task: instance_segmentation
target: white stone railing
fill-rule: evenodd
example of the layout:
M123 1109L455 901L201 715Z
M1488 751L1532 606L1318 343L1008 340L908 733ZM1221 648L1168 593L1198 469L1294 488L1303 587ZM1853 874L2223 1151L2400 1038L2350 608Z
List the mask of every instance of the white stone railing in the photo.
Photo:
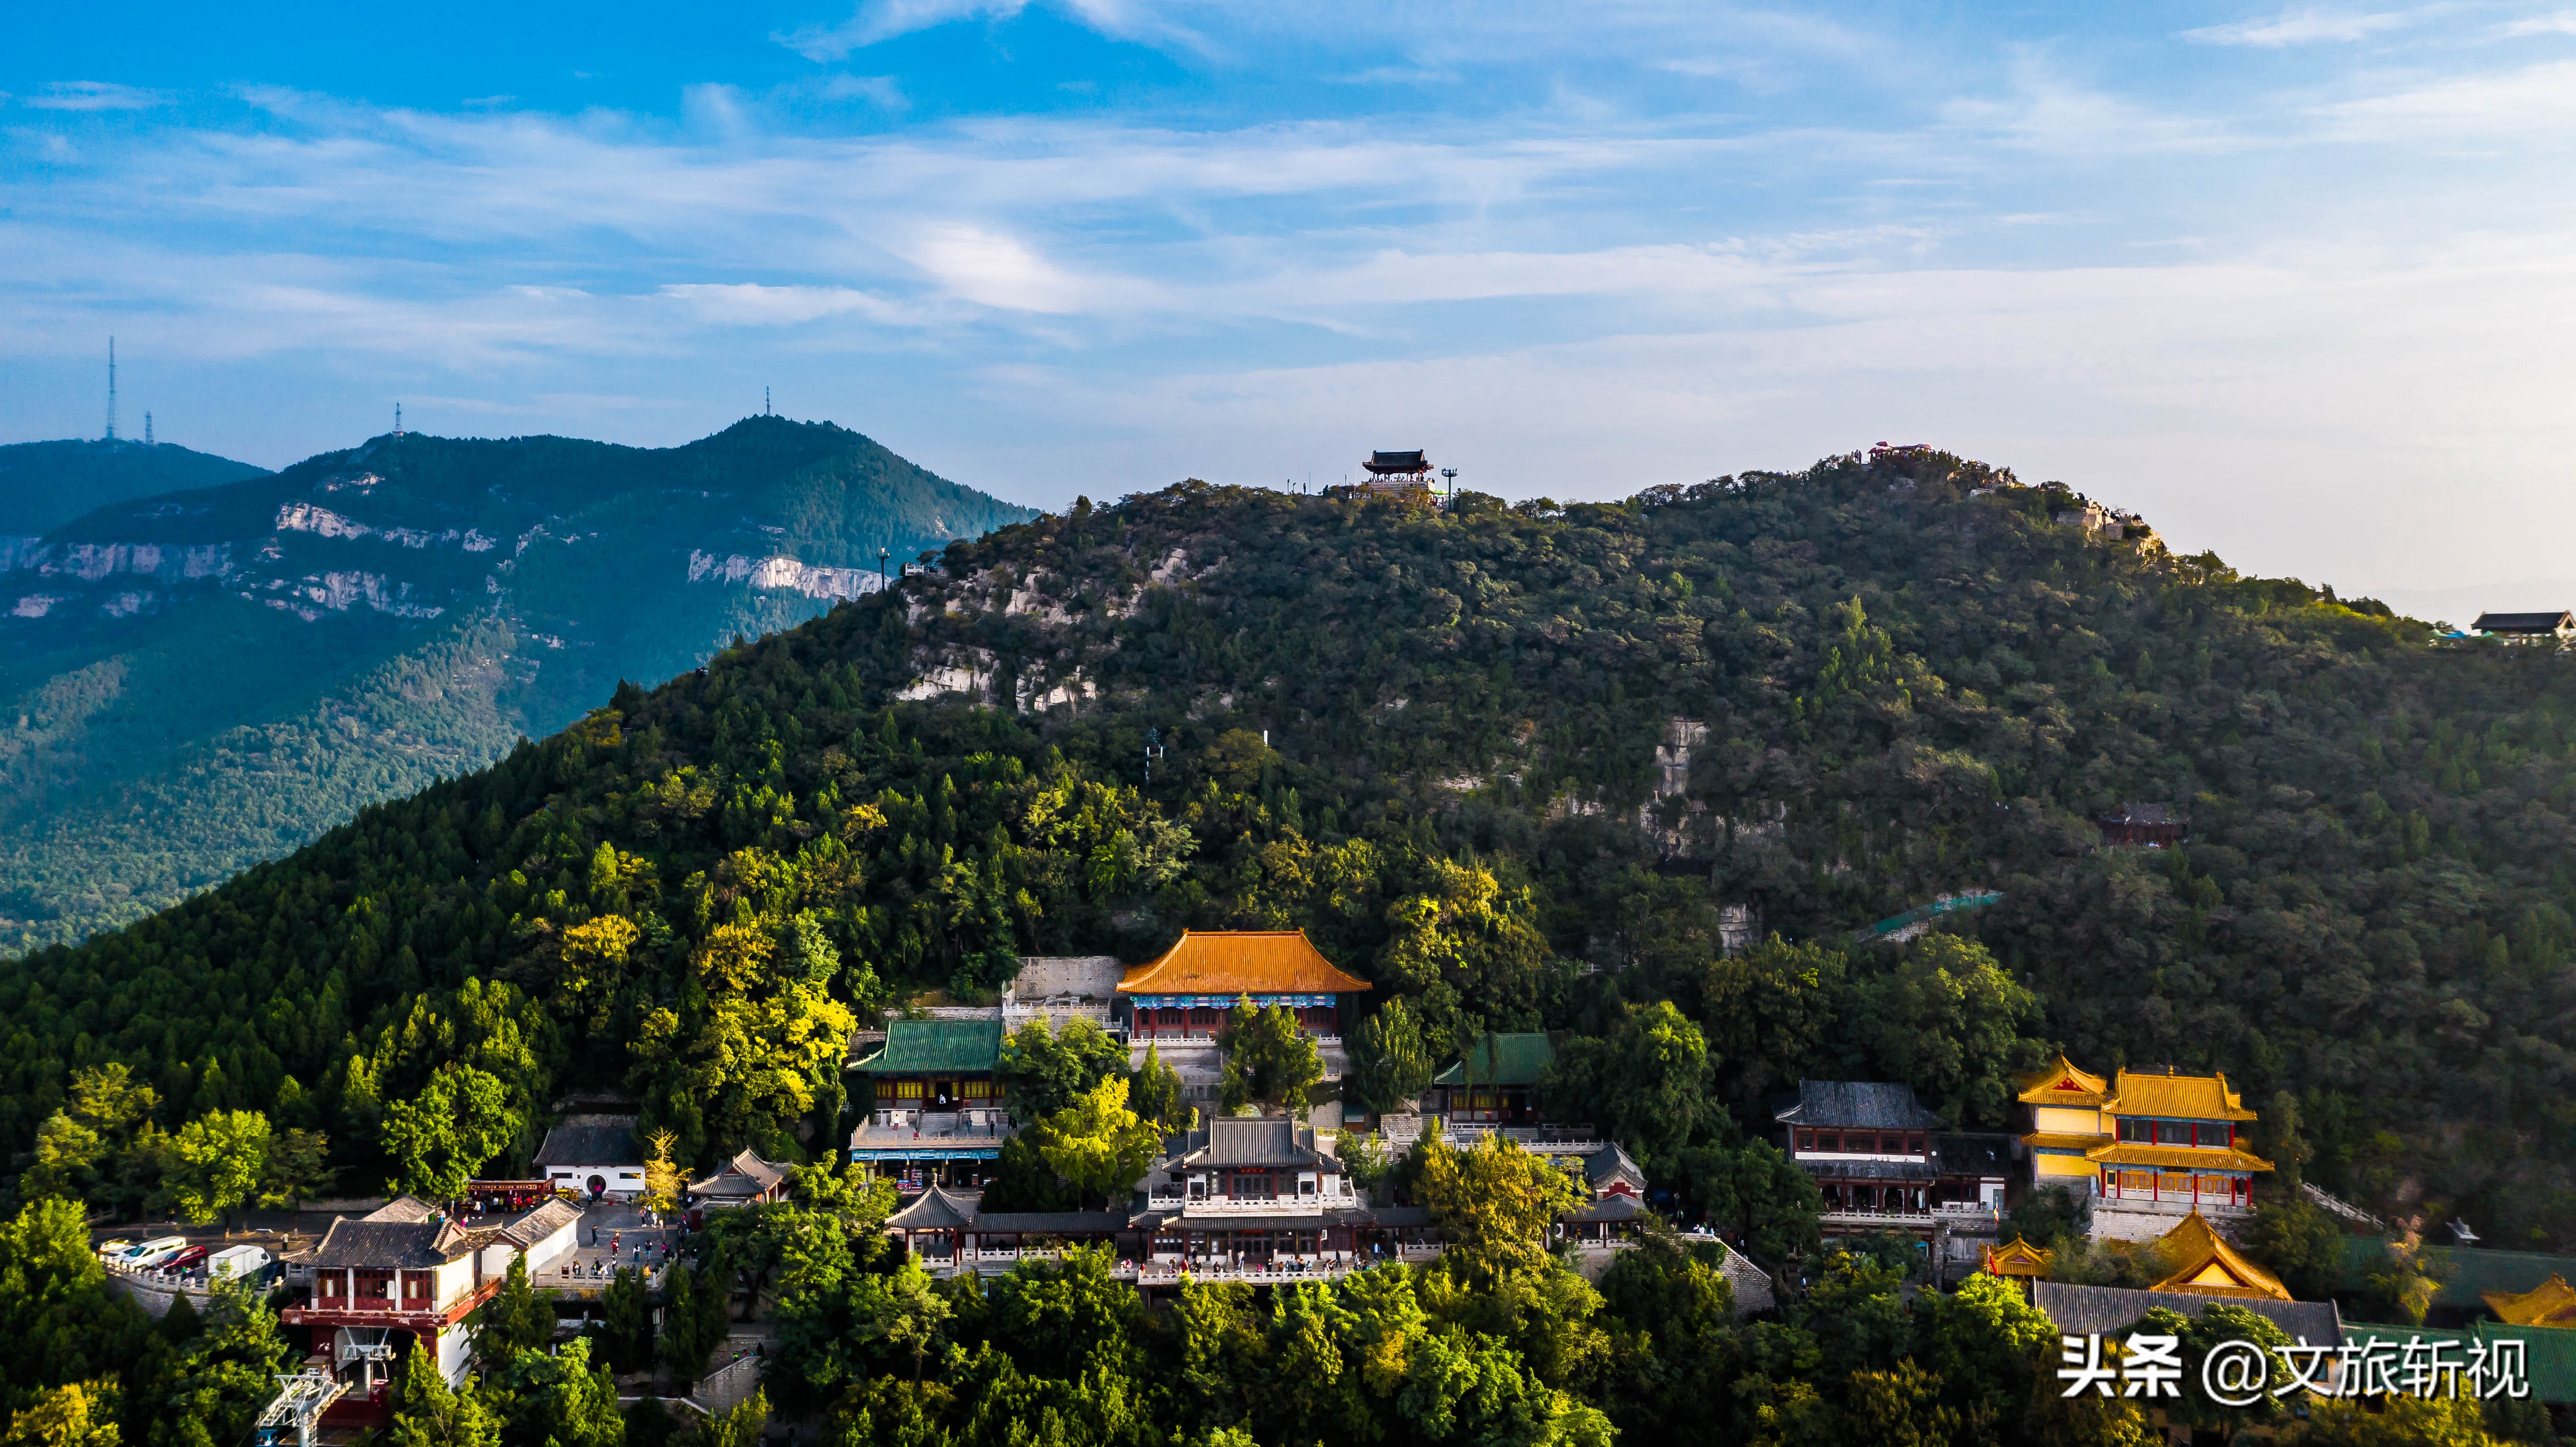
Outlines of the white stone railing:
M1927 1226L1935 1223L1935 1217L1929 1212L1888 1211L1875 1209L1857 1209L1827 1208L1820 1219L1839 1224L1880 1222L1913 1226Z
M1498 1135L1534 1154L1593 1154L1611 1144L1596 1131L1584 1128L1538 1127L1515 1127L1484 1123L1443 1121L1443 1133L1453 1143L1462 1146L1474 1144L1491 1135ZM1431 1117L1418 1117L1408 1120L1389 1118L1382 1120L1381 1137L1391 1146L1411 1146L1428 1128Z

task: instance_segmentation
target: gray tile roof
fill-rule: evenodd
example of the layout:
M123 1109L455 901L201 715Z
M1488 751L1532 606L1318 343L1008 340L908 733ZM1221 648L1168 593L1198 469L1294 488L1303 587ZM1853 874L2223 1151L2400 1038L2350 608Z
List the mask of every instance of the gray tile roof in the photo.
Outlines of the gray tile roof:
M578 1222L582 1213L579 1207L559 1199L544 1202L502 1228L499 1237L524 1250L530 1248Z
M1624 1175L1643 1185L1646 1179L1642 1170L1615 1141L1586 1158L1584 1170L1587 1182L1597 1190L1610 1181Z
M642 1166L646 1161L634 1137L631 1123L567 1123L550 1128L532 1163L536 1167Z
M968 1228L972 1222L980 1199L980 1195L952 1194L937 1186L931 1186L915 1201L888 1218L884 1225L897 1230L960 1230Z
M1911 1087L1900 1083L1801 1080L1796 1102L1774 1116L1779 1122L1814 1127L1852 1127L1886 1129L1928 1129L1940 1126L1940 1119L1920 1105Z
M1131 1230L1128 1213L1107 1211L986 1213L979 1211L972 1220L971 1229L981 1237L996 1234L1105 1235Z
M1580 1209L1563 1213L1557 1218L1562 1222L1576 1224L1592 1224L1636 1220L1648 1214L1646 1207L1633 1196L1613 1195L1588 1202Z
M1214 1167L1273 1166L1312 1167L1332 1160L1313 1147L1311 1131L1300 1128L1287 1117L1234 1118L1221 1117L1211 1120L1206 1130L1191 1135L1195 1146L1178 1162L1179 1169L1204 1169Z
M467 1255L473 1247L471 1238L452 1223L359 1220L342 1217L335 1220L311 1254L310 1263L317 1268L398 1269L430 1269Z
M2195 1318L2213 1304L2238 1306L2275 1321L2294 1341L2303 1338L2310 1344L2341 1344L2343 1334L2339 1309L2334 1302L2281 1302L2257 1298L2218 1297L2191 1293L2159 1292L2035 1281L2033 1302L2063 1332L2073 1334L2112 1334L2128 1328L2152 1309L2164 1308Z

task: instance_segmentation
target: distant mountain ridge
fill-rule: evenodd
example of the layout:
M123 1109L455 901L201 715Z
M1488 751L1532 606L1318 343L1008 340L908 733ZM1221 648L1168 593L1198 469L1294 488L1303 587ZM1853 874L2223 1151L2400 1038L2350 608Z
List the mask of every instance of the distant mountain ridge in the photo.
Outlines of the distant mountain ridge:
M22 542L62 525L92 509L140 497L215 486L268 475L266 469L166 443L148 444L124 440L69 439L0 445L0 545Z
M110 501L35 534L0 539L0 949L14 952L126 921L311 838L364 805L496 758L522 735L546 735L604 701L621 677L653 682L695 666L728 638L783 629L878 587L879 572L929 549L1035 515L929 473L846 428L760 416L682 448L646 449L552 437L476 441L400 434L211 486Z

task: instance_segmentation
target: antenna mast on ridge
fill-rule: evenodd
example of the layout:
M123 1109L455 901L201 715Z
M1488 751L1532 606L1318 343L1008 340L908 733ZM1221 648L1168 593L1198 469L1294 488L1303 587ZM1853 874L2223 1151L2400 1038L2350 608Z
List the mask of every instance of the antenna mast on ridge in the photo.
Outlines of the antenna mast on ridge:
M771 396L771 389L764 385L764 416L773 415Z
M108 405L105 435L105 440L112 442L117 438L116 369L114 339L111 334L108 351Z
M395 408L393 435L398 438L404 435L401 404L397 401Z
M150 447L154 445L153 420L152 413L147 410L145 417L145 432L144 445Z

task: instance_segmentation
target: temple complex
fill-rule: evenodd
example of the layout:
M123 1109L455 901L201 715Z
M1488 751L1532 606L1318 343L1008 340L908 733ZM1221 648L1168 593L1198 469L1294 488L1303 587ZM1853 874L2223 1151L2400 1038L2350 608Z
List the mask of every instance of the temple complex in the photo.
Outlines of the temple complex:
M2018 1101L2029 1110L2023 1143L2031 1150L2036 1186L2065 1185L2092 1196L2095 1234L2140 1240L2163 1231L2163 1218L2200 1212L2219 1219L2240 1219L2251 1213L2253 1176L2274 1166L2242 1148L2241 1128L2257 1120L2222 1073L2206 1077L2121 1070L2110 1080L2085 1072L2061 1056L2051 1067L2022 1079Z

